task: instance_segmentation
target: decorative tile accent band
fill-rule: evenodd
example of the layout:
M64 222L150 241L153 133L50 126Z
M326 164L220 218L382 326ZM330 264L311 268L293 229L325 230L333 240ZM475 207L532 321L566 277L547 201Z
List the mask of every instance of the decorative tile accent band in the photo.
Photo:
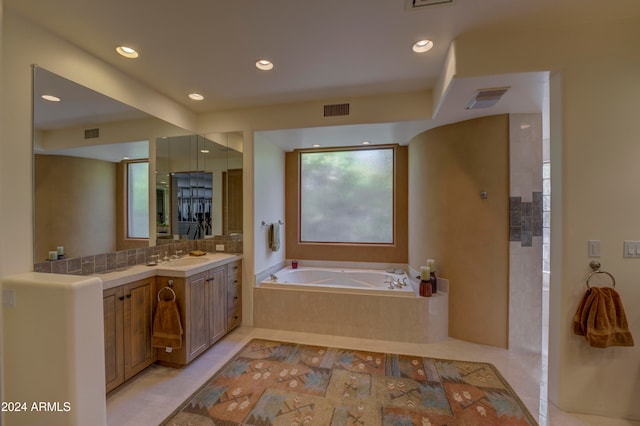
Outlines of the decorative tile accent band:
M54 273L76 275L88 275L108 272L122 268L147 263L153 255L158 255L162 258L166 253L168 257L180 250L185 254L193 250L199 250L214 253L217 244L224 244L225 248L224 252L231 253L243 253L243 240L235 238L217 238L205 240L158 240L157 246L132 249L81 257L41 262L34 264L34 272Z
M510 197L509 206L509 237L510 241L520 241L523 247L532 247L532 239L534 236L539 237L543 235L542 226L543 219L542 196L542 192L532 192L532 202L522 202L522 197Z

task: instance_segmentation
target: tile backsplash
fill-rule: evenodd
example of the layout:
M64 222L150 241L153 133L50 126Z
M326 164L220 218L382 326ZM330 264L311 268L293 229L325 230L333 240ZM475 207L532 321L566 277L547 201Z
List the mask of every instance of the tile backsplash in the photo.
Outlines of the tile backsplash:
M34 263L34 271L39 272L78 275L89 275L97 273L103 273L134 265L145 264L150 261L151 256L158 255L162 258L166 255L171 256L181 250L184 255L193 250L200 250L212 253L216 252L216 245L224 245L224 253L243 253L243 240L237 236L230 237L217 237L205 240L158 240L157 246L124 250L87 256Z

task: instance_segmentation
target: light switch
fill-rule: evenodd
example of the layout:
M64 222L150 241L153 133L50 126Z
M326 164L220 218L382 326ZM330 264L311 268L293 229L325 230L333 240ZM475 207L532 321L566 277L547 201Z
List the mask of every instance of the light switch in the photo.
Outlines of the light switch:
M589 240L588 243L588 249L589 257L600 257L601 255L600 244L600 240Z
M624 240L624 246L623 257L628 258L640 258L640 241L632 240Z
M3 306L11 307L11 308L15 307L15 290L11 289L3 289L2 292L2 300Z

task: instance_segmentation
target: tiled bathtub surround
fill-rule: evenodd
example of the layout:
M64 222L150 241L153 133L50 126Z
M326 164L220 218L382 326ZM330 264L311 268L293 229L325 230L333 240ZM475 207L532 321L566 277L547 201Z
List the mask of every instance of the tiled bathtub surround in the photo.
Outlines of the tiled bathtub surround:
M199 250L214 253L217 244L224 244L226 253L242 253L243 247L243 241L238 237L231 237L227 238L217 238L206 240L158 240L158 245L151 247L140 248L73 258L41 262L34 264L34 271L39 272L78 275L88 275L107 272L130 266L147 263L153 255L159 255L161 259L165 255L170 256L181 250L184 255L192 250Z

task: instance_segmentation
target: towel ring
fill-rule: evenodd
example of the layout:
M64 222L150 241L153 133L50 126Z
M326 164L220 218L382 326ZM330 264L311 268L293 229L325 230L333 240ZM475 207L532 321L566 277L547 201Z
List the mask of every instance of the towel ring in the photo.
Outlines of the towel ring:
M158 292L157 297L158 302L162 301L161 300L160 296L163 291L166 290L170 291L171 292L173 297L172 301L174 301L176 300L176 296L175 292L172 288L168 287L164 287Z
M608 275L611 279L612 283L612 285L615 289L615 279L611 273L604 271L600 270L600 263L597 261L590 261L590 266L594 271L588 275L586 282L586 287L589 288L590 279L595 275L600 274L604 274Z

